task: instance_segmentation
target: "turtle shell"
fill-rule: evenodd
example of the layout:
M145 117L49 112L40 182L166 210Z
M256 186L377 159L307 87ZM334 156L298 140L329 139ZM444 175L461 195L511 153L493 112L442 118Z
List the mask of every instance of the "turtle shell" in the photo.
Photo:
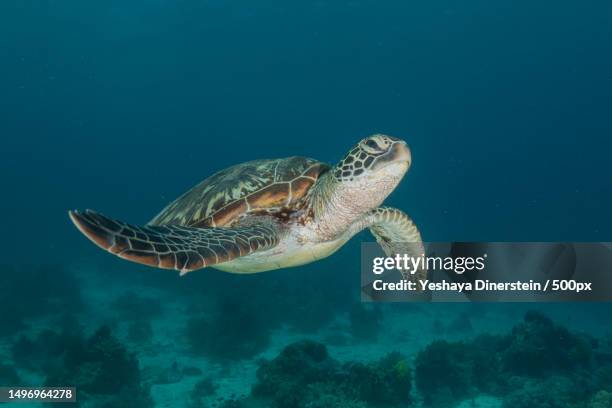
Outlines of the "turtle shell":
M196 227L221 227L229 224L245 213L272 209L295 208L303 199L322 173L330 169L329 165L312 159L301 157L291 157L282 159L266 160L256 160L233 166L219 172L204 180L163 209L149 224L154 225L178 225Z

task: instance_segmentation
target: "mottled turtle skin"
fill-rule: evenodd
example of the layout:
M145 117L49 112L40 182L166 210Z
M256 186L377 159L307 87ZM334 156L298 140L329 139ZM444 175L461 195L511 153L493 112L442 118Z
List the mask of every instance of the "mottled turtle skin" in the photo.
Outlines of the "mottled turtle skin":
M275 213L291 213L303 207L308 192L322 174L330 169L329 165L309 158L293 156L288 158L268 160L256 160L236 165L221 171L204 180L163 209L148 225L177 225L202 228L209 227L229 227L248 214Z
M399 209L379 207L386 198L397 186L411 165L411 153L405 141L377 133L361 140L333 167L319 161L303 157L252 161L227 168L204 180L170 204L144 226L129 224L90 210L69 212L70 217L78 229L93 242L108 252L127 260L159 268L177 270L182 274L208 267L235 273L254 273L306 264L330 256L360 230L368 227L387 255L406 253L421 255L424 250L419 231L409 217Z

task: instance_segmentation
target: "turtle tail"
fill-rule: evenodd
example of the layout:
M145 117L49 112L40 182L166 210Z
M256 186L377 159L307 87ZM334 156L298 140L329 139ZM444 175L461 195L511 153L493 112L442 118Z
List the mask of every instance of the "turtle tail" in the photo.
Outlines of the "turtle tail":
M84 235L101 248L121 258L134 262L159 268L177 270L182 275L192 271L247 255L257 250L263 250L278 244L269 226L261 225L230 229L218 228L197 228L173 225L155 226L134 226L105 216L92 210L79 211L69 211L70 219Z

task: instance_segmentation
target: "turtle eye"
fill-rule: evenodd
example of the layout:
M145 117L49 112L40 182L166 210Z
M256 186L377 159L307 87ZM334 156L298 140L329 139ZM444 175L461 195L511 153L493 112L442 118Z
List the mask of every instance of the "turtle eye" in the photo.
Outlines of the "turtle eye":
M362 145L362 146L366 152L371 153L378 153L382 151L383 150L376 141L372 139L367 139Z

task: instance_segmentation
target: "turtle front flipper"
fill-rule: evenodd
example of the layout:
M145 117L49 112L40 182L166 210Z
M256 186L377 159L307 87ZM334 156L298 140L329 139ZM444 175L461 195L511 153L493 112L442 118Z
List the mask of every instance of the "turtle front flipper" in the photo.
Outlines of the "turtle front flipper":
M388 207L381 207L370 211L366 217L365 226L369 227L371 232L387 256L393 257L398 254L416 258L424 255L425 251L421 236L416 226L410 217L400 210ZM401 271L405 279L427 279L427 271L424 264L411 276L406 276L405 272Z
M233 259L276 246L279 239L276 229L272 224L260 223L234 228L196 228L172 225L156 226L133 226L110 218L90 210L69 212L70 218L83 234L100 247L122 258L138 263L160 268L177 270L182 275L195 270L233 260Z

